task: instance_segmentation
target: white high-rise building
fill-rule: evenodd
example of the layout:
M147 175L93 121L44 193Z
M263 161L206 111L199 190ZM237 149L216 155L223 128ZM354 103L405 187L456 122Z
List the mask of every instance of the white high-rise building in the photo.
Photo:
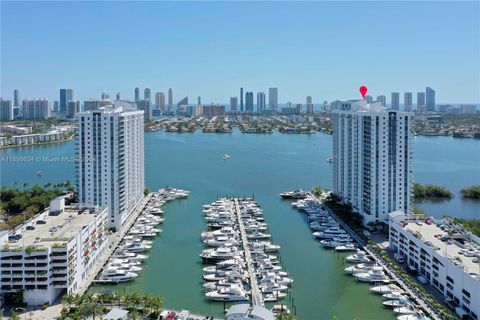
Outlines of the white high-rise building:
M269 88L269 109L274 110L276 110L278 107L278 88Z
M265 110L266 104L266 96L264 92L258 92L257 95L257 109L258 111Z
M124 111L122 107L107 106L99 109L78 114L78 134L77 139L79 160L78 167L78 184L79 202L94 205L109 205L109 226L117 230L121 227L143 197L144 185L144 112L140 110L132 110Z
M350 110L334 110L333 133L333 189L335 194L341 198L343 202L351 204L353 209L364 216L364 223L373 222L387 222L389 213L398 210L409 214L411 207L411 159L412 155L411 130L411 114L382 107L380 103L367 104L364 100L353 103Z

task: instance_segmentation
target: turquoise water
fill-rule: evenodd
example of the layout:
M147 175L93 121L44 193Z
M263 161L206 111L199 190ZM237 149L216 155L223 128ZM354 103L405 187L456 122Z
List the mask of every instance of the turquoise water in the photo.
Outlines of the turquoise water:
M331 155L331 136L321 134L311 135L284 135L276 133L270 135L228 134L176 134L157 132L145 134L146 184L154 189L168 185L190 190L190 198L166 204L164 232L155 243L140 278L130 284L114 287L118 290L146 292L163 295L167 306L178 309L187 308L197 313L220 316L224 305L205 301L201 285L201 261L198 256L202 249L198 236L206 228L201 210L203 204L211 202L219 195L253 195L262 207L275 243L281 245L281 256L284 269L290 273L294 281L291 294L299 319L328 319L335 315L340 319L394 319L392 312L382 307L380 298L369 293L367 285L357 283L343 272L343 256L322 249L312 238L307 225L300 214L291 208L290 203L279 198L278 192L300 188L308 189L317 185L330 187L332 179L331 165L324 160ZM445 203L426 203L419 205L431 215L442 215L446 209L451 215L475 217L480 211L480 202L463 201L457 193L462 187L480 183L480 141L416 137L414 173L417 182L443 184L457 194L454 199ZM27 156L38 157L49 155L53 157L69 157L74 155L74 142L6 150L1 152L2 159L0 175L1 184L11 186L13 181L34 183L55 182L74 178L73 163L44 159L37 162L12 162L9 157ZM226 152L232 157L227 161L221 159ZM39 169L45 173L42 178L35 175Z

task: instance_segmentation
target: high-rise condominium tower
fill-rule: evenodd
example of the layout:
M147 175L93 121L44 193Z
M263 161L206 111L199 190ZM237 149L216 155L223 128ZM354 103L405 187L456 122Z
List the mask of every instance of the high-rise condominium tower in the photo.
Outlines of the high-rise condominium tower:
M404 95L404 109L407 111L411 111L412 106L413 104L412 93L410 92L405 92Z
M230 100L230 111L235 113L236 111L237 113L238 98L236 97L231 97Z
M70 101L72 101L74 98L72 89L60 89L60 98L59 102L60 112L62 113L66 113L67 106L67 102Z
M168 91L168 103L169 111L172 111L173 109L173 92L171 88L169 88Z
M20 98L19 89L14 89L14 95L13 106L15 107L19 107L20 105Z
M253 110L254 101L253 96L253 92L246 92L245 97L245 111L250 112L254 111Z
M257 110L260 111L265 110L266 104L266 96L264 92L258 92L257 95Z
M244 103L243 92L243 88L240 88L240 112L243 112L244 108Z
M274 110L276 110L278 107L278 88L269 88L269 109Z
M121 227L143 197L144 187L144 118L143 111L137 110L123 111L122 107L107 106L99 109L78 114L78 133L77 140L79 160L78 169L78 181L79 203L109 206L109 226L117 230Z
M399 110L400 102L400 97L399 92L392 92L391 95L391 109L395 110Z
M426 111L431 111L431 112L435 111L435 107L436 103L435 102L435 91L431 88L430 87L426 87L426 97L425 101Z
M351 110L335 110L333 124L333 185L334 193L341 198L343 202L351 204L353 209L361 214L364 218L364 223L373 222L388 222L388 213L398 210L408 213L411 209L411 185L412 181L411 168L412 147L411 142L411 114L406 112L384 108L377 102L367 107L363 100L352 104Z
M137 86L134 91L134 100L136 101L140 100L140 90Z
M151 101L151 92L150 88L145 88L144 93L144 100L148 100Z
M381 103L382 106L386 107L386 96L384 95L379 95L378 97L377 95L377 99L376 101Z

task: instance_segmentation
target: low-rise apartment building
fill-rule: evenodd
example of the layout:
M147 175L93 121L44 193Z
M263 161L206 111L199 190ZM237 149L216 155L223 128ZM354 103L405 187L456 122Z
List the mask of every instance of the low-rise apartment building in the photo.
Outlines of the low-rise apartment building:
M430 285L443 294L447 302L456 307L456 311L459 316L468 315L473 319L480 319L480 239L458 226L453 225L446 220L423 219L397 211L389 214L389 246L394 251L397 258L404 260L410 270L414 270L424 277Z
M100 259L107 251L108 207L98 207L77 205L73 206L65 206L63 196L53 200L49 209L13 231L0 235L0 291L2 295L13 294L23 291L24 302L31 305L51 304L61 293L76 294L83 287L88 275Z

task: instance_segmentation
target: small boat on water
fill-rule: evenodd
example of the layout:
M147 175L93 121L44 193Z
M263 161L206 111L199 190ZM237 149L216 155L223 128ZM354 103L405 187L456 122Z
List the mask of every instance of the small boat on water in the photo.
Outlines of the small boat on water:
M230 159L230 155L226 154L224 154L223 160L226 160Z
M280 195L282 198L289 199L305 199L307 195L307 192L303 191L302 189L298 189L290 192L286 192L280 193Z
M274 305L272 309L271 310L274 315L279 315L290 314L290 310L289 310L287 305L283 304L279 304L281 305Z
M39 171L36 172L37 176L43 176L44 173L43 172L39 170Z

